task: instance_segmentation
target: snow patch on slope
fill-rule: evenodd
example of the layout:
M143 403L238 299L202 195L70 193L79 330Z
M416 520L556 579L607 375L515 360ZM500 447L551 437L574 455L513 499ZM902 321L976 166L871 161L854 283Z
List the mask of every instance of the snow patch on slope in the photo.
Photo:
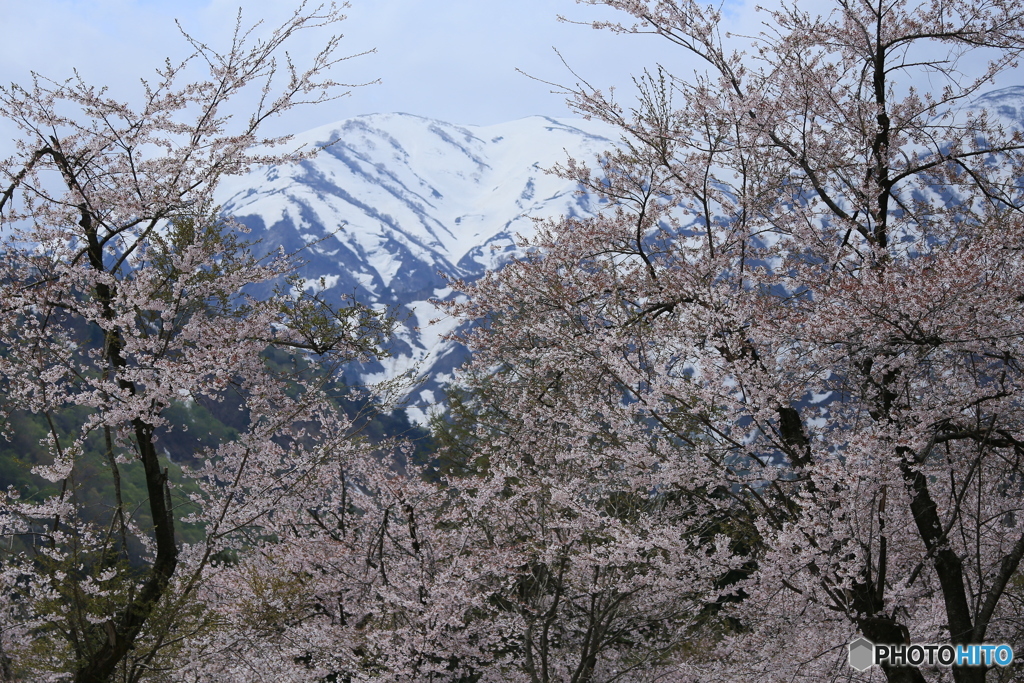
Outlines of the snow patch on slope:
M454 321L430 322L440 315L429 299L452 296L441 274L470 280L503 265L516 253L515 234L532 235L535 217L584 216L594 213L593 198L579 194L575 183L544 172L570 156L587 161L613 145L619 134L613 127L594 121L532 117L490 126L460 126L406 114L377 114L344 120L295 135L294 144L325 148L315 157L290 166L268 166L222 182L217 199L226 211L248 227L265 252L280 247L309 261L301 272L307 287L320 288L320 278L325 276L324 293L338 298L348 294L365 303L394 306L410 315L391 346L392 359L353 369L350 381L374 382L408 372L429 376L425 384L411 392L411 414L425 416L429 401L442 396L442 385L465 356L465 349L442 338L454 330Z

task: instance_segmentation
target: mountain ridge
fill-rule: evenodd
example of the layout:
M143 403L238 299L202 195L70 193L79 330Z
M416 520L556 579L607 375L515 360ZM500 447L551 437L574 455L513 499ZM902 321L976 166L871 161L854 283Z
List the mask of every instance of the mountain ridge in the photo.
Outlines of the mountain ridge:
M599 204L573 182L544 172L570 156L587 161L616 144L621 132L613 126L592 120L535 116L488 126L454 125L409 113L359 115L297 134L292 141L312 147L328 144L316 157L290 166L268 166L223 182L218 198L225 212L245 224L266 249L281 247L290 252L301 251L307 262L300 272L306 285L339 305L347 294L366 304L389 306L408 316L390 345L391 359L349 367L345 378L348 383L374 383L407 374L424 377L422 383L404 393L411 418L423 422L468 352L458 344L443 338L457 327L429 302L454 296L442 275L471 280L503 265L519 253L514 235L533 235L533 219L595 215ZM989 111L1017 130L1024 130L1024 85L985 92L960 108L962 112ZM950 200L939 193L937 201Z
M217 197L225 213L244 224L265 251L282 247L288 252L300 252L306 263L299 272L307 286L336 304L346 295L376 306L390 306L409 316L390 346L391 358L347 369L346 382L373 383L407 373L426 375L424 382L408 394L410 415L421 421L441 397L441 389L467 354L459 345L441 338L454 329L454 321L430 322L440 315L429 301L453 296L442 275L472 280L502 265L516 254L515 234L533 234L533 218L593 215L598 207L593 197L579 193L576 183L544 172L570 155L587 161L613 145L619 131L603 122L535 116L490 126L456 125L408 114L371 114L347 119L295 135L292 144L315 146L331 143L314 157L289 166L269 166L223 181Z

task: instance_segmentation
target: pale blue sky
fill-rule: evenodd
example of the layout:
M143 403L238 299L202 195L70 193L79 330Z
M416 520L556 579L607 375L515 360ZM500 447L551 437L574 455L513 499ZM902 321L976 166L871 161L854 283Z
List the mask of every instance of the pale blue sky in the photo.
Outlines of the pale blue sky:
M339 26L349 53L377 48L377 53L344 63L337 71L338 80L363 82L381 78L381 84L355 90L350 98L295 117L291 125L300 130L361 113L401 111L459 123L492 124L534 114L566 116L565 98L550 94L550 87L515 72L516 67L540 78L566 83L574 80L552 49L556 45L573 67L597 85L631 87L630 76L659 59L678 62L683 56L653 36L617 36L585 26L559 23L557 14L584 21L619 16L606 8L577 5L573 0L353 0L348 19ZM140 77L149 77L165 56L183 57L187 50L173 23L176 17L193 34L215 45L225 43L239 4L248 19L266 18L268 25L282 18L295 3L282 0L4 0L4 41L0 42L0 83L27 82L31 69L54 78L67 78L75 67L92 83L109 85L128 96Z
M348 19L339 26L348 52L354 53L376 48L378 52L342 64L335 73L338 81L363 82L381 78L381 84L355 90L350 98L296 114L276 125L274 132L295 132L363 113L400 111L462 124L492 124L535 114L567 116L564 97L550 94L550 87L517 73L516 67L545 80L571 83L574 79L551 48L556 45L573 68L597 87L619 86L625 100L632 95L631 76L660 61L676 73L687 74L696 66L687 55L656 36L623 36L556 21L559 13L580 21L625 17L603 7L576 4L575 0L353 0ZM182 58L188 51L173 22L176 17L195 36L214 45L225 45L240 4L248 21L264 18L269 26L279 21L297 4L291 0L2 0L5 39L0 42L0 84L28 81L30 69L57 79L69 76L76 67L90 83L110 85L114 93L130 99L140 77L150 77L165 56ZM730 0L728 29L749 35L756 32L762 16L751 11L757 0ZM300 52L317 44L315 38L295 47Z

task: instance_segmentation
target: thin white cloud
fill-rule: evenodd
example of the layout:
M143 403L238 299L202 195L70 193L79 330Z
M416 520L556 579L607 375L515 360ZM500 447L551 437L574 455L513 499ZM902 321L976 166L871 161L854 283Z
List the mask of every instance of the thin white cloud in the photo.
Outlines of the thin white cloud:
M458 123L491 124L535 114L566 116L564 97L550 94L550 87L515 72L518 68L541 79L572 84L574 80L551 48L557 47L575 70L597 87L618 86L625 100L632 96L631 76L659 62L678 75L700 68L693 57L656 36L621 36L555 20L559 13L581 21L620 17L608 8L580 5L571 0L354 0L346 21L336 28L346 35L342 49L351 54L376 48L377 53L339 65L335 78L349 83L381 79L381 84L356 90L351 97L293 115L275 127L275 132L299 131L362 113L401 111ZM239 3L247 22L265 19L266 29L283 20L295 5L279 0L33 0L8 3L5 9L5 40L0 43L0 83L26 82L32 69L57 79L68 77L76 67L88 82L110 85L113 95L131 99L140 78L152 76L164 57L181 58L189 51L174 25L175 17L198 38L215 46L227 44ZM749 35L756 33L765 16L751 10L755 0L727 4L728 30ZM313 35L291 46L298 60L313 50L322 40Z

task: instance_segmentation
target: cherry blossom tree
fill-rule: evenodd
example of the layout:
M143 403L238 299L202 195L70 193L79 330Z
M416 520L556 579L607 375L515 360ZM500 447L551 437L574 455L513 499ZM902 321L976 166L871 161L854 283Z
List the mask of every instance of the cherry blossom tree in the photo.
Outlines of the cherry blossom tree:
M303 497L324 469L364 447L351 438L352 425L330 401L322 386L338 363L377 354L391 327L388 317L359 305L335 311L301 288L279 287L277 294L257 300L247 294L255 284L281 282L297 267L296 255L277 253L258 259L212 203L218 180L259 163L284 163L300 155L276 151L288 138L265 139L258 134L264 123L298 105L325 103L347 88L330 77L341 60L335 36L305 66L280 58L283 49L318 27L330 27L343 18L339 6L302 6L273 31L239 22L227 51L219 52L184 34L193 54L180 63L167 62L153 81L144 81L138 104L121 103L77 77L60 83L35 75L32 86L0 88L0 115L21 129L16 152L3 162L0 216L3 244L0 254L0 374L8 436L17 420L42 426L45 457L0 495L0 647L4 677L29 680L138 681L177 668L173 658L189 642L208 637L220 626L213 611L197 599L211 571L289 521L280 502ZM243 417L236 434L174 463L159 440L182 426L168 419L169 407L236 405ZM274 347L310 357L326 370L315 373L269 363L265 352ZM249 116L236 116L239 97L253 103ZM97 485L110 495L96 498Z
M666 652L661 680L728 681L856 680L1012 680L1020 668L883 666L860 673L848 667L846 644L861 635L876 643L1010 643L1021 651L1022 453L1024 426L1022 301L1024 139L1016 125L970 103L1024 51L1024 4L1010 0L933 2L844 0L804 8L792 2L764 12L765 29L753 38L730 37L720 11L691 1L593 0L631 14L635 23L597 25L617 32L656 34L679 46L681 59L701 66L694 76L657 70L640 79L638 104L631 109L585 82L571 89L576 111L618 125L624 144L591 165L572 159L558 170L608 202L600 217L548 222L525 244L527 256L475 283L455 283L469 298L448 311L478 325L466 337L475 357L463 376L483 418L465 459L510 483L509 499L536 494L575 512L554 523L537 508L531 524L574 538L571 549L553 542L542 556L547 575L557 572L562 556L593 563L593 547L581 539L609 533L661 582L688 576L698 629ZM643 515L646 540L630 539L609 506L618 496L633 501L625 519ZM660 583L651 583L642 608L656 615ZM961 65L988 60L977 78L960 73ZM612 680L619 669L595 667L595 679ZM529 639L549 613L540 607ZM678 513L654 514L671 501Z
M223 626L204 637L192 639L179 663L176 680L205 681L239 680L468 681L495 661L487 645L498 638L491 635L492 624L481 618L468 623L467 614L487 608L474 576L475 560L455 543L467 544L466 524L446 491L390 458L379 459L351 451L316 473L316 484L298 495L277 499L273 517L237 561L217 565L199 591Z
M703 552L698 563L690 540L675 532L674 518L696 518L691 497L661 495L652 501L640 484L657 485L648 472L606 476L609 470L583 465L588 448L561 466L553 463L558 450L532 443L535 470L512 469L493 452L486 472L448 476L353 454L317 471L315 484L300 495L275 499L274 512L235 560L212 567L198 594L222 627L189 639L177 661L177 680L202 681L236 680L549 681L648 680L668 670L666 664L692 630L714 616L695 599L715 588L697 568L714 559ZM723 531L704 517L701 530L719 544L718 559L726 571L735 560Z

